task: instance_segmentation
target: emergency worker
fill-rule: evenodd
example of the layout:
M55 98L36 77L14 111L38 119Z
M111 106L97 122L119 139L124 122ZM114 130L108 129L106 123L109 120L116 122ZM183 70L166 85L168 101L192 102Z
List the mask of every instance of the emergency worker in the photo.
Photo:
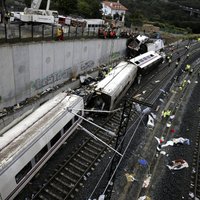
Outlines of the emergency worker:
M188 63L185 68L185 71L190 71L191 67Z
M189 74L192 75L193 71L192 67L189 71Z
M176 69L177 68L179 64L178 59L175 64Z
M61 40L62 38L62 29L60 28L58 28L56 32L56 34L57 40Z

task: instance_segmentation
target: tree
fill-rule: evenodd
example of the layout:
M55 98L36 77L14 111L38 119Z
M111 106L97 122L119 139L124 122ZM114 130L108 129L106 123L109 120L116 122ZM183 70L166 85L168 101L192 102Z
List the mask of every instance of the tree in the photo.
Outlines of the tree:
M101 13L100 9L101 11L101 2L98 0L94 1L96 0L79 0L78 3L78 10L81 15L87 18L100 18L102 17Z
M69 15L70 14L78 14L77 6L78 4L78 0L57 0L55 1L57 6L59 7L57 8L60 12L61 13Z

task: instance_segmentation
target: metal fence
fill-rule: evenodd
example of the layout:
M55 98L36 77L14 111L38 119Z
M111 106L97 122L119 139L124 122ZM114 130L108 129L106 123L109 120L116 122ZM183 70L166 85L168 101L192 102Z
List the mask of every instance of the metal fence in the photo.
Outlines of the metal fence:
M53 25L43 25L23 24L24 25L18 24L7 24L1 23L0 26L0 43L11 42L29 41L48 40L52 40L56 39L56 31L58 27ZM64 38L64 40L75 37L97 37L99 28L97 27L91 27L87 28L70 26L63 26ZM126 30L118 29L117 32L119 33L123 31L128 31Z
M43 40L48 39L46 40L52 39L56 39L56 31L58 27L57 26L49 25L36 25L30 24L32 25L24 24L26 25L12 24L0 24L0 40L1 42L5 42L21 40ZM97 36L98 32L98 30L94 28L88 28L88 31L84 28L80 27L65 26L63 27L64 33L64 37L65 39L69 37L89 36Z

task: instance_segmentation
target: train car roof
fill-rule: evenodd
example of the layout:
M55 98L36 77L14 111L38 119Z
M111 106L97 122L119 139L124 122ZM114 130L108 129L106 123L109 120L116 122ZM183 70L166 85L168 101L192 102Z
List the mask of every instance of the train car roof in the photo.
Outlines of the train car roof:
M27 146L32 144L46 128L50 126L52 123L66 112L68 107L73 106L78 102L82 101L82 97L65 93L60 93L41 106L28 116L6 132L0 137L0 171L6 163L12 160L13 157L27 147Z
M123 78L121 77L127 77L132 73L130 72L135 72L136 74L137 68L137 67L131 63L123 61L122 61L101 81L98 83L95 89L95 91L102 92L111 96L113 95L113 94L119 87L123 82Z
M162 58L159 54L154 51L149 51L149 52L142 54L136 57L131 59L130 62L131 62L136 65L140 68L142 68L140 69L144 68L155 61L157 61L157 60Z

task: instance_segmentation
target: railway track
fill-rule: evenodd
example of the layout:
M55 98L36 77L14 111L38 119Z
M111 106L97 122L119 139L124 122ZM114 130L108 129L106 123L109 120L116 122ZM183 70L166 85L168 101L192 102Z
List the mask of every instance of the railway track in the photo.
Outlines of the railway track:
M200 139L199 141L200 135L200 122L199 120L198 128L198 132L197 132L195 144L193 156L192 169L191 179L190 184L190 191L189 200L196 199L200 199ZM192 198L193 196L194 194L194 198Z
M32 195L31 199L41 199L46 200L53 199L51 200L58 199L58 200L65 199L75 199L77 193L81 187L84 187L84 183L91 174L95 169L95 167L99 164L101 160L105 155L109 148L92 138L87 138L73 153L70 157L63 160L63 161L51 176L51 178L45 181L39 191L38 191ZM163 66L162 70L158 71L157 75L151 77L146 83L146 80L137 92L143 90L145 86L147 91L145 95L145 101L150 102L152 97L154 97L159 88L168 80L173 77L169 70L174 67L164 68ZM117 134L119 126L121 117L121 112L119 111L107 119L106 119L104 124L101 124L102 127L112 131L114 130ZM115 144L115 138L105 134L99 129L95 130L95 135L105 142L111 146ZM149 88L149 81L155 81L158 77L162 80L156 87L152 83L152 89ZM135 121L138 116L135 113L134 108L131 112L131 117L130 121ZM136 91L134 89L134 93L130 92L129 96L133 95Z
M41 199L45 200L50 199L72 199L75 197L74 193L79 191L78 187L83 186L83 183L95 168L104 156L107 150L107 147L99 142L93 139L89 138L78 148L70 158L63 162L59 169L53 174L52 178L45 183L45 184L32 199ZM119 126L120 118L120 114L119 112L113 115L111 119L104 124L104 128L108 130L118 130L115 128ZM114 141L114 138L102 132L102 130L98 129L95 134L99 138L111 146Z

